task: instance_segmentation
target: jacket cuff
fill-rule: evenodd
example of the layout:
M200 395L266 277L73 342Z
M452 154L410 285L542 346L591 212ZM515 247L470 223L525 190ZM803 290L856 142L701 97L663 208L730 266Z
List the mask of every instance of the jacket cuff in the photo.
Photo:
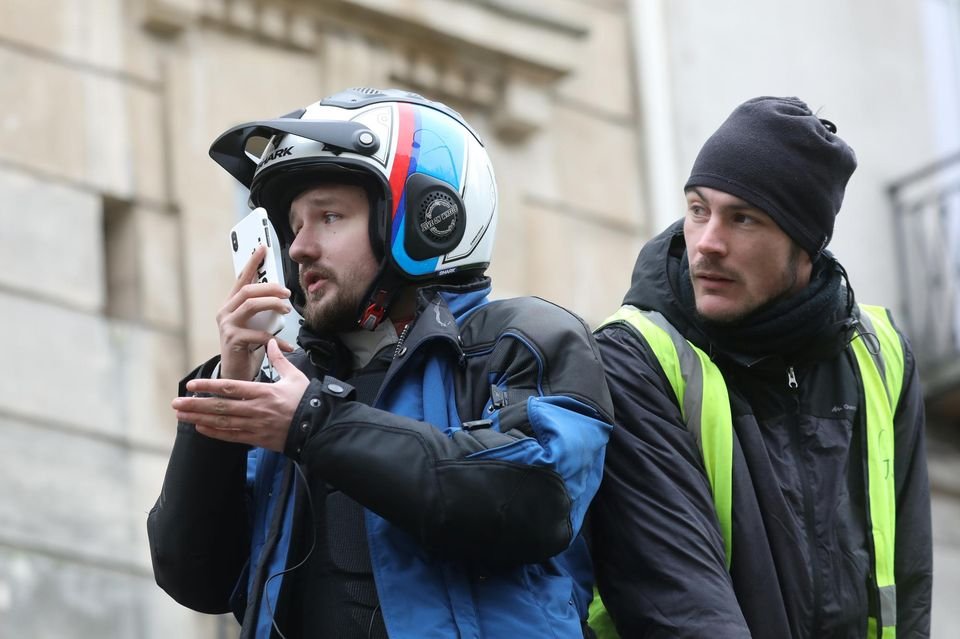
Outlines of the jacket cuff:
M354 395L354 387L331 376L325 376L323 380L313 379L310 383L301 399L290 425L283 454L299 462L304 447L312 435L324 425L329 415L332 406L342 401L352 399Z

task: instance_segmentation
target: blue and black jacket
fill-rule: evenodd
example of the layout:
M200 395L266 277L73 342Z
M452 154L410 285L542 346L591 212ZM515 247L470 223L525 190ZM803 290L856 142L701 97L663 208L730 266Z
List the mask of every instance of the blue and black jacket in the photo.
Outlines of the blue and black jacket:
M600 482L612 411L597 350L587 327L575 315L536 297L488 301L489 281L484 278L468 284L420 289L416 319L389 365L372 406L354 400L350 387L325 373L315 352L299 350L289 358L312 379L293 420L286 455L217 441L198 435L192 425L180 423L161 495L147 522L157 582L179 603L208 614L234 611L244 622L244 636L271 637L272 614L284 597L285 571L299 560L288 551L301 505L293 460L298 460L307 482L333 486L363 506L367 544L383 619L389 637L581 637L592 588L589 559L580 532L586 510ZM184 379L208 374L217 360L212 360Z

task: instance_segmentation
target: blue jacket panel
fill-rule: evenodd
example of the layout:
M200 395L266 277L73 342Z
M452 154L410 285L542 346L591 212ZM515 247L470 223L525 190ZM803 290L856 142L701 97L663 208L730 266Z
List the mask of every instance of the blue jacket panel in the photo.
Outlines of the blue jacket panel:
M580 637L592 586L586 548L579 534L586 508L598 488L612 413L596 347L584 322L561 308L533 298L488 302L486 281L479 286L421 290L417 317L384 380L373 407L331 392L329 384L301 353L290 359L314 378L292 423L310 423L310 434L295 453L306 477L334 486L365 507L368 542L384 622L391 637ZM294 488L282 489L284 481L295 486L288 457L260 450L250 451L252 478L248 515L249 576L242 578L246 597L236 605L245 611L244 636L269 636L271 623L267 602L274 611L283 591L281 571L295 561L287 555ZM175 565L176 548L154 548L155 571L169 593L189 607L193 597L178 597L188 571ZM174 511L169 492L151 515L151 527L161 531L170 523L163 514ZM205 440L187 427L183 439ZM283 516L277 515L277 496L285 497ZM205 547L203 553L219 554L221 548ZM193 494L180 494L176 500L190 500Z

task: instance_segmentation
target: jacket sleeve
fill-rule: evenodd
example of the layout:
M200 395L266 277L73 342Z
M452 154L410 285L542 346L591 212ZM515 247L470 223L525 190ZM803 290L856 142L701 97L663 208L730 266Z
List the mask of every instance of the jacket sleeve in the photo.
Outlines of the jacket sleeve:
M905 362L904 383L894 422L895 432L896 537L895 542L895 581L897 589L897 635L904 637L928 637L930 632L931 593L932 589L932 542L930 492L925 451L925 423L923 399L914 357L908 343L904 340Z
M614 406L616 424L609 443L603 484L591 509L591 542L598 587L605 606L621 637L750 637L726 567L723 542L710 488L696 441L683 423L677 400L658 363L641 335L615 323L596 333Z
M249 553L249 520L247 515L245 482L247 446L218 441L198 434L192 424L179 423L160 496L148 516L147 529L155 578L159 586L182 605L204 613L225 613L231 610L229 600ZM211 360L180 381L179 396L187 396L185 385L192 378L209 376L217 360Z
M433 552L482 564L505 565L540 562L564 550L576 536L602 476L603 453L612 418L598 353L587 327L564 311L563 329L546 342L536 332L526 333L520 328L502 333L489 346L494 352L481 360L493 363L493 368L469 373L470 378L482 377L487 400L447 428L364 405L328 391L343 386L328 379L311 382L293 422L312 432L299 453L309 476L324 480L401 529ZM426 391L423 402L431 401Z

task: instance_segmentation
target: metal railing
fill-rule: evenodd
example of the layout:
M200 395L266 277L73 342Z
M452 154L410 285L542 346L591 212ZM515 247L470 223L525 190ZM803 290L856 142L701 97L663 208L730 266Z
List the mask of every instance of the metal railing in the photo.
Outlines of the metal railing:
M909 174L891 184L888 191L892 203L899 244L901 299L900 317L911 340L921 374L930 393L960 387L960 151Z

